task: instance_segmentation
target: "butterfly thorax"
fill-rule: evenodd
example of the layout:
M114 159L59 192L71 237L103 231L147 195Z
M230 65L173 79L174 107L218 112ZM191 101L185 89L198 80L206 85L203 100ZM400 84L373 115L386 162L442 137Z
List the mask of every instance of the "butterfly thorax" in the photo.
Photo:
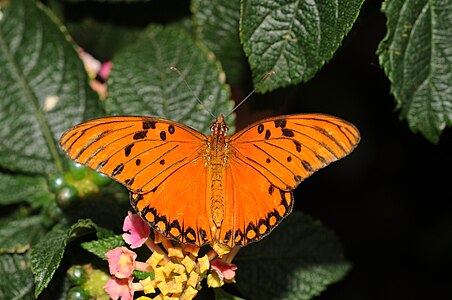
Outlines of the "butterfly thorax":
M212 122L211 129L212 134L208 138L208 146L206 156L206 165L209 170L210 190L211 191L209 207L206 208L211 212L212 227L212 233L214 234L221 225L224 217L224 206L225 200L224 191L225 167L228 161L228 148L227 137L228 125L224 122L224 118L221 114L213 124Z

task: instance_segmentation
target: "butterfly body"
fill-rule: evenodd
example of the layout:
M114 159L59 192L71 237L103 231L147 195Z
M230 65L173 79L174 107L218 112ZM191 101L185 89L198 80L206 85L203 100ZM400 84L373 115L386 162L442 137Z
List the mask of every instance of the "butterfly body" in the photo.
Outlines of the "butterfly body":
M160 118L135 116L109 117L89 121L76 126L63 134L60 144L70 158L111 177L126 186L130 192L132 206L152 227L164 235L180 242L200 246L215 242L231 247L244 245L259 240L271 232L293 208L293 189L303 180L319 169L351 152L360 140L359 132L352 124L335 117L319 114L299 114L265 119L253 124L231 136L227 136L228 128L221 114L211 126L211 135L207 136L185 125Z

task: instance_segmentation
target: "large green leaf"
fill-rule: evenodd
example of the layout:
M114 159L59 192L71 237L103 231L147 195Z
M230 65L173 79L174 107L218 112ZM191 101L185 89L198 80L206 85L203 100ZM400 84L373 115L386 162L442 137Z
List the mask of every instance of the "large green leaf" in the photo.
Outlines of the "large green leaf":
M30 256L28 252L24 254L0 254L0 299L35 299L33 295L33 276L30 267Z
M262 85L258 86L258 91L266 91L299 83L308 80L329 60L340 45L342 40L351 28L358 15L363 0L329 1L287 0L242 0L241 33L241 40L252 70L255 84L268 72L272 70L276 71L276 75Z
M108 96L105 102L105 108L111 114L144 115L157 116L181 122L207 133L212 119L206 108L214 114L231 112L232 103L229 99L230 93L224 82L226 77L212 54L200 44L194 41L190 33L181 27L173 26L164 27L156 26L150 26L137 42L119 53L113 60L113 68L108 81ZM185 78L196 96L202 100L203 105L199 104L191 92L182 81ZM183 75L183 79L168 68L176 66Z
M327 285L338 281L344 277L350 268L350 264L345 260L341 243L334 234L309 216L294 211L270 235L258 243L252 244L242 249L234 261L238 265L237 276L237 285L247 299L279 299L301 300L310 299L319 294Z
M193 0L191 8L193 12L193 17L196 30L198 36L204 43L217 57L221 63L227 75L228 82L235 84L240 84L245 75L245 70L246 62L243 50L240 42L239 33L240 7L240 0L227 1L215 0Z
M97 227L91 220L81 220L70 227L60 224L57 225L42 238L39 243L34 246L32 250L31 256L32 270L34 275L35 287L35 296L37 296L46 288L60 264L62 258L67 244L72 240L89 232L94 231Z
M406 119L413 132L419 132L431 142L437 143L444 128L452 125L452 2L435 0L393 0L384 3L383 10L387 17L387 24L388 34L381 43L378 50L381 65L392 83L391 90L396 98L401 118Z
M29 0L0 1L1 16L0 23L0 166L6 169L44 174L63 170L56 142L63 131L87 118L98 114L99 106L95 95L89 87L86 73L73 44L62 26L50 12L37 2Z
M26 200L30 202L44 198L50 198L54 196L49 192L47 188L47 184L45 179L41 177L33 177L17 175L5 174L0 173L0 205L6 205L20 202Z
M5 222L0 222L0 253L21 253L29 250L32 245L36 244L45 233L45 229L39 216L34 216L27 218Z

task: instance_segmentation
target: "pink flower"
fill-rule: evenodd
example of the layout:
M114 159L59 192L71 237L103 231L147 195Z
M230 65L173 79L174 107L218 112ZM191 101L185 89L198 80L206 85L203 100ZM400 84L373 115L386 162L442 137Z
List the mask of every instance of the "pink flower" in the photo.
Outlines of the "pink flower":
M135 268L135 261L137 254L130 250L125 247L117 247L107 252L106 255L108 261L110 273L115 276L119 278L127 278L131 276L133 271Z
M217 273L221 281L223 279L228 282L233 281L235 277L235 271L237 270L237 266L234 264L230 264L226 262L221 259L215 259L215 260L211 262L211 270Z
M105 290L109 295L111 299L116 300L120 298L123 300L132 300L134 292L132 284L132 277L127 278L123 278L111 277L107 283L104 287Z
M99 71L98 72L98 76L104 80L105 81L108 77L110 73L111 69L113 65L111 61L109 61L102 63L102 64Z
M148 224L144 222L142 218L136 214L132 214L131 212L128 212L128 216L125 218L123 226L123 231L131 233L124 233L122 236L125 242L129 244L132 249L134 249L142 246L143 244L148 238L150 234L150 228Z

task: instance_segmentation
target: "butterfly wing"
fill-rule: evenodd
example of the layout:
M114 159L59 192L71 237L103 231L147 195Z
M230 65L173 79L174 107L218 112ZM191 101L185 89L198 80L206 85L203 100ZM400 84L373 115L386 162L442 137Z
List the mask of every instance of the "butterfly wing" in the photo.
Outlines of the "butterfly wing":
M225 189L226 188L224 220L217 238L222 244L226 244L230 247L243 246L251 242L259 240L270 233L273 228L279 224L282 219L292 211L293 203L293 195L291 191L284 191L276 187L271 183L255 169L244 163L235 156L231 156L226 171Z
M212 237L209 222L209 212L206 200L208 196L207 183L208 170L205 166L201 156L180 168L157 187L148 193L144 194L131 194L131 202L136 211L154 228L166 237L175 239L182 243L188 243L201 246L212 241Z
M281 116L265 119L247 127L231 137L229 147L231 155L237 160L258 172L277 188L284 191L293 190L298 184L317 170L326 166L332 162L342 158L350 153L356 146L360 139L359 132L355 126L339 118L321 114L300 114L296 115Z
M92 120L78 125L64 133L60 140L60 145L70 158L97 171L107 175L126 186L131 191L135 193L145 193L152 190L178 169L196 159L206 150L206 136L201 133L182 124L158 118L133 116L113 116Z
M226 182L225 217L220 230L218 239L223 243L231 247L236 246L243 246L251 242L259 240L270 233L293 208L293 195L291 191L303 180L322 167L349 154L356 146L360 138L359 132L352 124L335 117L318 114L300 114L266 119L249 126L232 136L229 141L229 161L226 167Z

